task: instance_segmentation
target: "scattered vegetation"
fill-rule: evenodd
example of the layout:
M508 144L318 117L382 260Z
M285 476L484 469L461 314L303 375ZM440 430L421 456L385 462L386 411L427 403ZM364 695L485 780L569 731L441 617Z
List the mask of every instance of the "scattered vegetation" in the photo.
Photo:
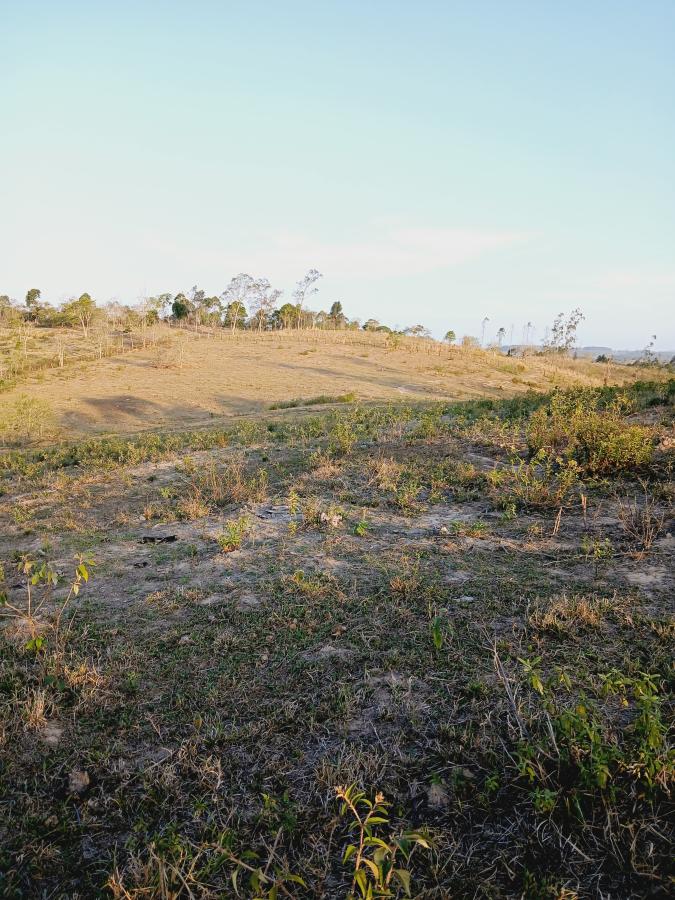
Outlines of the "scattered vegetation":
M455 403L362 404L216 427L8 449L0 456L2 599L0 614L0 892L5 896L310 898L667 896L669 889L673 781L672 612L672 383L656 383Z

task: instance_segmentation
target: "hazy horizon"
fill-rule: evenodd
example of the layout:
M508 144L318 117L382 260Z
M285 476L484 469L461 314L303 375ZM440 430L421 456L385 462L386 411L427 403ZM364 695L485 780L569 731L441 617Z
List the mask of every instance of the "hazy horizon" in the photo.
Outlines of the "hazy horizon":
M486 338L503 326L517 344L529 320L537 343L557 313L580 306L586 316L577 343L635 350L657 335L656 349L675 348L675 121L675 3L655 0L638 5L623 2L571 3L561 7L530 2L325 4L197 3L29 3L2 3L0 82L2 217L0 224L0 291L20 299L34 286L52 303L87 290L100 303L198 287L215 294L240 270L267 277L289 297L294 284L311 266L325 274L313 306L326 308L339 299L348 315L404 327L421 321L439 337L448 329L480 336L482 318L489 316Z

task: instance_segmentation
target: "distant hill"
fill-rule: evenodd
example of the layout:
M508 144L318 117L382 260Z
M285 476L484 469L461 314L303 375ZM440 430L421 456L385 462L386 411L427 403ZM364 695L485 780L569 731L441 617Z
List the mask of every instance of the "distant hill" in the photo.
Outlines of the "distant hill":
M600 354L610 357L616 361L627 362L635 361L644 356L644 350L614 350L613 348L600 346L586 346L576 349L576 355L582 357L590 357L595 358ZM671 350L663 350L661 351L654 351L654 355L658 358L660 362L667 362L675 356L675 351Z
M601 355L603 355L617 362L627 363L636 361L644 356L644 350L616 350L607 346L598 346L590 345L574 349L574 353L577 357L594 359ZM654 355L661 363L666 363L675 357L675 350L662 350L660 351L654 351ZM513 349L516 353L520 353L525 348L524 345L503 346L503 352L508 353L509 349Z

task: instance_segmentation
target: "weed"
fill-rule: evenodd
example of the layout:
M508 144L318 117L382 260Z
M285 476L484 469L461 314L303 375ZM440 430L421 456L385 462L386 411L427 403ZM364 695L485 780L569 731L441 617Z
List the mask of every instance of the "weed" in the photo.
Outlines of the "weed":
M222 552L227 553L237 550L241 547L244 539L251 531L251 524L248 516L242 516L235 520L228 520L223 531L217 535L216 540Z
M623 530L627 537L633 550L638 558L643 558L652 548L654 542L663 528L665 519L664 514L658 512L655 500L649 493L647 487L643 484L644 495L641 503L637 498L632 501L619 501L619 517Z
M453 629L445 616L435 615L431 620L430 629L433 646L438 653L447 643L453 633Z
M579 482L579 467L575 460L552 456L545 450L541 448L529 462L518 459L513 460L509 468L501 467L491 470L486 476L492 496L502 508L507 509L520 506L538 508L561 508L569 503L572 493Z
M364 508L362 511L361 517L354 527L354 534L359 537L365 537L367 534L369 529L369 525L366 514L366 510Z
M48 629L53 635L56 650L62 650L64 641L67 636L61 630L63 616L72 599L78 595L83 584L89 581L93 560L81 555L76 558L77 564L65 595L60 601L53 619L48 622L39 616L52 600L54 592L60 581L59 577L50 564L45 562L38 564L31 558L23 556L17 566L18 571L24 579L25 591L23 603L10 599L6 590L0 591L0 605L5 615L11 617L16 624L19 633L27 631L28 639L25 645L26 650L37 653L45 649L47 640L45 634Z
M450 533L457 536L463 536L477 538L485 537L489 529L487 523L479 519L472 522L465 522L455 521L450 524Z
M592 537L586 534L582 539L582 550L586 559L593 561L594 571L594 578L597 579L599 574L600 568L604 562L610 559L614 553L614 548L611 542L608 538Z
M322 530L332 530L337 528L342 524L344 516L342 509L334 503L326 503L316 497L308 497L300 505L303 526L306 528L316 528Z
M220 470L214 462L198 469L191 475L190 486L191 495L199 498L204 504L221 507L236 503L261 502L266 499L268 490L268 472L264 468L248 473L242 459L235 459Z
M7 446L16 446L28 441L41 440L54 430L55 418L51 406L45 401L25 395L20 395L16 400L3 404L0 408L0 444Z

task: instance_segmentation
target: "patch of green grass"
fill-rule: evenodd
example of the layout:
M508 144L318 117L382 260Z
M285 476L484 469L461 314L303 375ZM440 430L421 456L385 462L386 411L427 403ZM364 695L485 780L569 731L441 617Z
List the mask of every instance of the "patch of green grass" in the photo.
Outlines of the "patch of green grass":
M287 401L279 401L274 403L269 406L269 410L279 410L318 405L349 403L355 402L357 398L355 393L349 392L342 395L321 395L310 398L300 398Z

